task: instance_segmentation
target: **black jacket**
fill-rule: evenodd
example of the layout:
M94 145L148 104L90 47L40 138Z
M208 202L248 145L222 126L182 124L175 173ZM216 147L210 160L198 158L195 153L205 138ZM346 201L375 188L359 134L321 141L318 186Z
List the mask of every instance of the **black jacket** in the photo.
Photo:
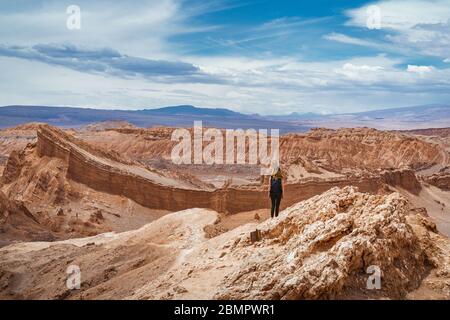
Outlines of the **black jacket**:
M282 183L282 179L277 177L271 176L270 181L270 194L273 195L282 195L283 193Z

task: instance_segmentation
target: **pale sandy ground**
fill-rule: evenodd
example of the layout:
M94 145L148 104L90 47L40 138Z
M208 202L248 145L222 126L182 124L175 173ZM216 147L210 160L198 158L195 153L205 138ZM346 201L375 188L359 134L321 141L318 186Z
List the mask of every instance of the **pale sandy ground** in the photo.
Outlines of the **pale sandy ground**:
M319 167L318 170L321 171L316 173L312 172L308 172L303 166L298 164L294 164L289 166L287 172L287 179L290 183L291 182L299 181L306 178L316 178L325 179L345 177L345 175L340 174L328 171Z
M79 201L72 200L63 207L66 213L70 209L73 214L77 214L79 218L85 221L89 219L92 213L100 209L105 220L102 222L104 226L118 232L133 230L137 229L171 212L166 210L151 209L143 206L126 197L100 192L87 187L81 184L71 181L72 186L78 189L83 195Z
M76 293L76 298L88 299L92 297L99 298L124 298L134 294L132 288L139 288L152 281L156 281L169 270L176 272L176 269L193 247L205 240L203 230L204 226L214 223L217 218L217 213L209 210L197 209L191 209L167 215L137 230L119 233L106 233L91 237L55 242L42 242L20 243L5 247L0 249L0 256L5 255L13 261L21 261L25 263L13 263L17 278L8 284L7 291L21 297L46 299L56 297L60 298L65 297L69 294ZM79 293L68 291L65 285L65 277L66 267L71 264L79 266L82 273L83 281L92 288ZM0 298L8 298L9 294L2 292ZM31 272L35 268L44 272ZM43 294L42 288L46 288L47 293ZM1 278L5 279L4 272Z
M205 182L210 183L217 188L223 187L226 183L230 186L259 185L261 180L260 167L255 170L248 170L248 173L234 173L223 171L208 172L210 169L206 167L203 172L195 172L195 175L200 178ZM299 164L293 164L286 167L286 176L287 182L292 183L300 182L305 179L311 178L328 179L345 177L345 175L329 171L322 168L317 168L318 172L308 172L305 167Z
M425 207L428 214L436 224L439 231L444 234L450 237L450 191L444 191L436 187L432 186L423 186L423 187L419 195L414 195L408 192L403 190L398 190L416 207Z
M255 212L262 216L261 221L269 217L268 210L258 210L222 217L221 222L226 227L233 230L209 240L205 238L204 227L213 224L221 215L211 210L199 209L190 209L167 215L137 230L119 233L112 232L90 237L54 242L41 242L19 243L0 249L0 257L6 254L9 261L28 261L17 265L16 272L25 272L31 268L53 269L52 274L43 274L27 280L21 276L21 281L14 281L8 290L20 296L22 289L26 298L51 298L64 296L66 290L63 283L65 269L69 263L79 265L82 271L83 282L96 283L100 277L104 283L100 283L94 288L86 290L81 294L71 297L88 299L92 296L98 299L106 298L149 299L171 299L175 294L177 299L211 299L215 288L223 279L224 275L232 270L240 262L236 260L219 258L217 249L208 251L208 248L220 248L235 239L244 236L255 228L257 222L254 218ZM46 283L50 283L55 290L43 295L40 288ZM205 272L195 269L195 261L200 255ZM110 279L105 266L118 271L119 275ZM188 275L187 263L194 266L195 271L192 275ZM60 271L60 276L55 280L55 269ZM54 261L50 267L45 257ZM36 282L36 289L30 288L32 282ZM9 295L0 294L0 298L7 298ZM140 263L145 264L145 268L138 268ZM134 287L139 289L135 291L129 291ZM183 287L175 285L178 281ZM153 261L149 267L149 258ZM58 259L53 260L52 256ZM95 268L96 263L99 267Z

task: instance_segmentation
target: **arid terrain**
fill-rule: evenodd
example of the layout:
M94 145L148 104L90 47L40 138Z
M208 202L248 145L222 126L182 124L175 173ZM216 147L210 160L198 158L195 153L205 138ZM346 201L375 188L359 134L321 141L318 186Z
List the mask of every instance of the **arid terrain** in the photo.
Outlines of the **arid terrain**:
M42 123L31 123L0 130L0 298L7 299L450 299L450 128L405 131L383 131L369 128L315 129L299 134L290 133L280 136L280 161L286 177L280 218L269 219L268 178L260 176L260 165L175 165L171 159L171 151L177 142L171 140L173 127L138 128L124 121L108 121L80 127L62 129ZM67 268L72 265L80 266L82 288L73 290L66 287ZM381 271L381 288L372 291L366 287L367 269L376 265ZM261 230L261 241L250 242L250 231Z

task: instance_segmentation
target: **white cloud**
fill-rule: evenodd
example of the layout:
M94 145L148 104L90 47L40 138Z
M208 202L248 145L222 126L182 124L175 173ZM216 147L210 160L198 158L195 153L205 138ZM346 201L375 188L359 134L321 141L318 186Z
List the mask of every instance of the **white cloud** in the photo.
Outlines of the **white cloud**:
M449 9L450 1L446 0L436 0L432 1L418 0L382 0L366 5L356 9L348 10L347 15L352 19L347 23L352 26L367 27L368 16L367 7L374 5L380 8L381 18L381 28L387 28L397 30L407 30L419 24L429 24L446 23L450 18L450 13Z
M324 39L343 43L369 47L374 45L374 42L369 40L359 39L360 38L351 37L347 35L333 32L324 36Z
M363 39L346 35L345 34L337 33L333 32L324 36L323 38L328 40L346 44L353 45L362 46L364 47L376 49L382 52L401 53L407 55L413 54L415 52L409 48L405 47L398 46L392 43L386 41L382 41L370 39Z
M400 96L402 105L412 105L425 103L449 101L450 97L450 70L434 70L419 77L417 73L395 67L401 61L382 56L320 62L304 62L293 58L277 59L251 59L243 57L204 57L192 58L192 63L199 66L201 70L215 78L226 80L222 83L160 82L150 78L127 78L115 77L105 74L89 74L54 65L8 57L0 58L0 87L2 94L0 98L0 105L13 104L70 105L93 106L107 108L118 107L138 108L182 104L187 103L202 106L227 107L241 112L271 114L298 111L329 112L347 112L365 110L369 108L399 106ZM415 66L420 70L427 66Z
M384 68L380 66L361 65L357 65L347 62L340 68L335 69L335 73L343 75L351 79L363 81L373 81L377 79L377 75L375 73L383 70Z
M433 69L433 67L429 66L422 66L412 65L408 65L407 67L407 71L409 72L423 74L431 72Z
M210 30L216 26L203 24L195 24L191 22L191 18L197 15L203 14L209 10L219 10L220 1L210 5L191 5L187 8L183 7L184 0L151 0L135 1L131 4L126 1L114 1L100 0L96 1L80 0L74 2L81 8L81 30L67 30L66 21L69 16L66 11L68 5L60 1L48 0L50 1L40 1L37 6L32 3L24 2L12 12L3 11L0 7L0 41L5 44L30 45L38 43L69 43L77 45L111 47L127 54L155 59L171 59L175 56L173 46L167 39L173 36Z
M393 44L400 53L406 50L414 50L419 54L434 56L443 58L447 58L450 50L450 0L435 0L431 2L423 0L383 0L369 4L377 6L380 10L381 16L381 28L389 34L385 37L387 43ZM366 5L359 8L350 10L346 12L350 19L347 23L347 25L367 28L368 14L367 9L370 5Z
M246 51L238 55L180 55L180 51L169 39L175 35L214 29L218 26L191 23L190 17L212 10L220 10L216 1L214 7L203 1L185 11L180 0L144 1L131 5L124 3L79 1L82 12L82 29L79 33L65 29L66 9L56 1L21 12L11 13L0 12L0 40L6 44L31 48L37 44L66 43L90 48L85 54L92 54L93 48L110 47L125 57L126 65L117 65L116 61L95 60L109 72L88 73L80 66L74 67L71 60L64 61L49 54L54 63L49 66L48 59L31 61L10 57L0 57L0 104L78 105L104 107L136 108L183 104L232 108L244 112L272 114L299 111L309 111L326 113L359 111L374 108L450 101L450 70L411 65L407 68L397 68L406 62L383 55L337 60L303 61L295 51L290 55L283 56L270 54L257 56ZM406 24L397 9L393 16L383 17L393 31L385 41L352 37L338 33L328 33L326 39L347 44L377 48L385 52L397 51L401 52L432 51L448 60L448 52L444 34L446 13L439 12L438 17L414 18L414 24ZM230 45L263 44L272 41L280 41L278 45L285 45L283 36L298 31L298 26L317 23L317 19L306 20L283 18L253 28L249 27L248 32L223 42ZM154 67L153 62L159 60L175 61L175 64L164 64L180 81L160 81L153 76L120 77L110 69L133 70L135 65L145 63L150 73ZM183 75L197 72L222 81L199 82ZM358 24L365 11L354 11L351 23L365 28L365 21ZM388 1L406 6L401 0ZM143 57L146 61L133 59L129 57ZM93 67L88 57L86 67Z
M174 82L216 82L220 79L214 79L192 64L183 62L147 59L122 54L116 50L109 48L84 48L71 45L56 45L38 44L31 47L27 46L7 46L0 44L0 56L9 57L14 57L27 60L37 61L52 65L62 66L66 68L88 73L104 74L116 77L124 77L131 78L135 77L152 78L156 82L165 82L169 81Z

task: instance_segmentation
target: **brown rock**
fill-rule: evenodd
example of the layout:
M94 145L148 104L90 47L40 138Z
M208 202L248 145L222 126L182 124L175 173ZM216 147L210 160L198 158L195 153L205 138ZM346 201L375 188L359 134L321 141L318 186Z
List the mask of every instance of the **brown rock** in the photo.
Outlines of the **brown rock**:
M85 247L92 239L77 239L51 245L45 249L30 242L10 245L7 250L0 250L0 269L7 274L14 274L27 269L27 281L21 283L20 298L51 299L61 296L60 282L54 281L64 272L69 260L90 268L82 268L83 278L90 282L83 292L84 297L94 298L139 299L183 298L188 299L352 299L359 298L392 299L421 297L423 293L443 299L449 299L450 277L450 240L427 229L420 215L410 213L408 201L397 193L386 195L372 195L358 192L354 187L336 188L284 210L277 219L268 220L257 225L263 236L260 242L253 244L249 241L249 232L255 230L255 223L248 224L210 239L204 237L204 226L213 225L218 215L210 210L192 209L169 214L138 230L123 233L99 235L95 239L96 247ZM370 266L377 266L382 274L380 290L370 290L367 286ZM0 297L18 295L8 284L0 291ZM72 291L66 298L79 298L78 293ZM142 261L139 268L135 267L137 261ZM16 254L25 250L28 254Z

